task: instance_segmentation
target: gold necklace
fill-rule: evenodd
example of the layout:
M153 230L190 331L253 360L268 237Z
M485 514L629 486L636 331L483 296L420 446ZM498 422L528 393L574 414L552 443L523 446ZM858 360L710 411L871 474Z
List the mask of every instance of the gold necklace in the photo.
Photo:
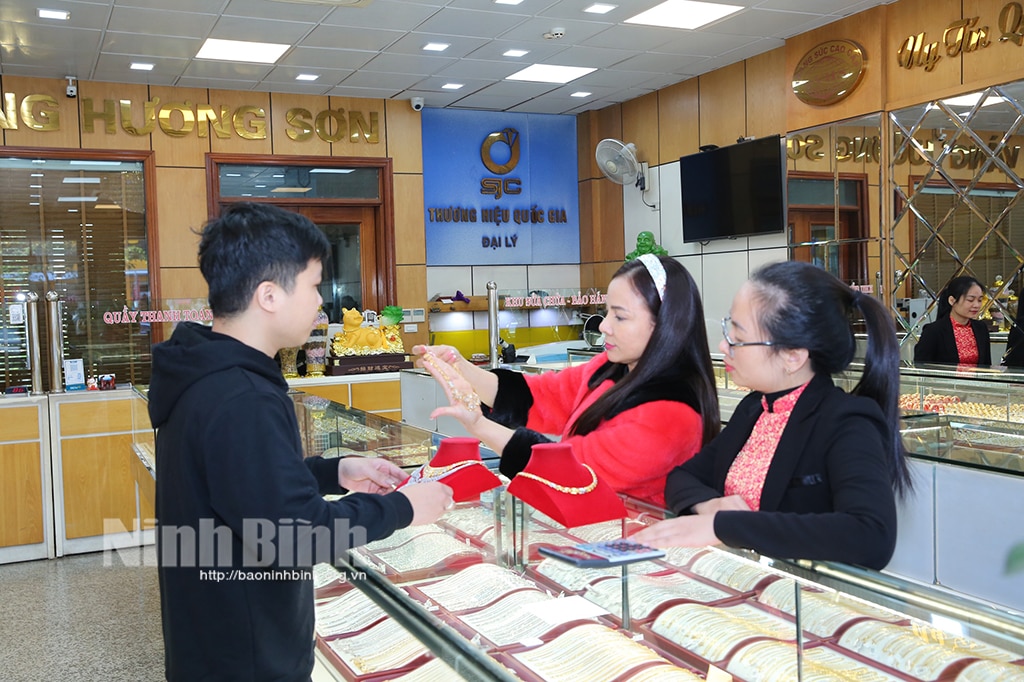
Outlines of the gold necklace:
M480 460L463 460L452 464L438 467L433 466L428 463L423 465L411 475L409 483L414 483L437 480L454 471L476 465L487 466Z
M534 480L559 492L571 495L580 495L589 493L596 488L598 481L596 474L590 466L586 464L581 465L591 473L592 480L588 485L580 487L573 487L561 485L526 471L522 471L516 475L529 479Z

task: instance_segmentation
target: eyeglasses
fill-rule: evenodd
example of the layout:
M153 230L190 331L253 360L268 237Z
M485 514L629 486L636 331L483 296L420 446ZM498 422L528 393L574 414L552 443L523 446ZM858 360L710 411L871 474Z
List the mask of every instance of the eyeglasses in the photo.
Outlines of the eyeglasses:
M730 356L732 354L732 350L737 347L750 346L773 346L776 344L772 341L761 341L739 342L733 340L730 335L729 328L731 321L731 316L726 315L721 321L723 337L729 347Z

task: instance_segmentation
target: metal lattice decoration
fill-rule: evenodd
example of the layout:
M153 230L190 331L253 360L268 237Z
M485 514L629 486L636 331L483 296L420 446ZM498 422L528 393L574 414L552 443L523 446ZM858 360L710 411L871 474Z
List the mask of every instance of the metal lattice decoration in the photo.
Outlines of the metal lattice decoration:
M1019 154L1024 136L1024 82L988 88L984 91L890 112L891 131L889 169L894 202L890 236L893 258L893 298L898 328L906 333L903 344L916 342L923 324L933 318L939 293L954 276L971 275L984 285L988 295L982 317L1005 332L1015 318L1017 297L1024 282L1024 180L1024 158Z

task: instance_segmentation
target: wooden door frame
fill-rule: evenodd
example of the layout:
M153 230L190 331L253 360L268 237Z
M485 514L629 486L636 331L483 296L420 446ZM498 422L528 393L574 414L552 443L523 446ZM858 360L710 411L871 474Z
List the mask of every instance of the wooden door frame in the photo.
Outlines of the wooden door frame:
M377 199L273 198L247 198L243 200L258 203L267 203L291 210L325 208L359 208L372 210L375 227L374 252L374 267L371 273L363 272L364 280L369 286L364 295L367 304L375 296L377 309L397 304L397 268L395 248L394 199L392 162L391 158L257 155L217 153L206 153L208 216L211 220L218 215L221 206L243 201L239 198L221 199L218 168L223 164L298 166L378 168L380 181Z

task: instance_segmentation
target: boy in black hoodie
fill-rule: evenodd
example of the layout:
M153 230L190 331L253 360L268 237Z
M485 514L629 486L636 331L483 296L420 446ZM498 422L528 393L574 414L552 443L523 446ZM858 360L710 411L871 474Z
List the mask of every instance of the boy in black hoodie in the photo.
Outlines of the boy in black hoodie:
M432 522L452 505L451 489L441 483L422 483L391 492L406 475L385 460L355 457L338 459L303 458L299 429L287 385L273 358L279 348L301 346L312 329L321 300L318 287L330 247L322 232L306 218L273 206L247 203L232 205L204 228L199 248L199 267L208 285L213 328L187 322L179 324L169 341L154 347L148 412L156 429L158 552L166 673L168 681L233 680L308 681L313 667L313 590L310 565L330 560L352 546L385 537L401 527ZM327 503L322 494L354 492L337 501Z

